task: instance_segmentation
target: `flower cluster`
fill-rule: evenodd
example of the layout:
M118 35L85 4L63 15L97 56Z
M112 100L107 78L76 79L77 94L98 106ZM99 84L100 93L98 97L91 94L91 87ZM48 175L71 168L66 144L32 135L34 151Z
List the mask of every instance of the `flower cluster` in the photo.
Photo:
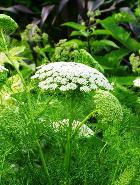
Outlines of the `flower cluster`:
M0 14L0 29L4 30L6 33L11 33L15 31L17 29L18 25L17 24L11 17L4 14Z
M22 31L21 37L22 41L30 42L34 42L37 43L43 41L44 44L48 43L48 34L44 33L42 33L40 29L37 25L32 23L33 24L29 24L27 25L25 30L24 31L23 33Z
M98 117L101 121L105 122L105 121L109 122L113 122L116 121L121 122L123 118L123 112L122 107L120 103L116 97L109 92L107 91L102 90L98 90L97 92L96 90L96 93L94 97L95 108L95 112L98 113Z
M43 65L39 67L38 66L38 70L32 78L33 79L37 79L41 82L39 82L39 86L41 89L48 90L54 90L58 89L61 91L66 91L78 89L81 91L87 92L101 88L108 90L112 90L112 87L104 75L97 70L84 64L72 62L55 62L47 65Z
M133 81L135 87L140 87L140 78L138 78Z
M55 48L54 54L52 58L52 60L56 62L59 61L74 61L72 60L74 57L74 52L77 51L78 51L78 44L74 42L67 41L67 39L63 39L59 41L59 44L58 42Z
M95 68L101 72L104 72L104 70L101 66L93 57L93 56L84 49L80 49L78 48L78 44L74 42L68 41L66 40L68 39L62 39L62 41L61 39L57 45L56 45L53 57L52 56L52 61L57 62L61 61L65 61L69 62L70 61L74 61L85 64L86 65L88 65Z
M63 131L66 127L67 129L69 125L69 119L65 119L60 121L54 122L53 121L52 125L54 129L55 132ZM79 136L82 137L89 137L94 135L94 131L88 127L88 126L84 124L85 125L82 125L79 129ZM78 127L81 122L74 120L72 123L72 129L73 131Z

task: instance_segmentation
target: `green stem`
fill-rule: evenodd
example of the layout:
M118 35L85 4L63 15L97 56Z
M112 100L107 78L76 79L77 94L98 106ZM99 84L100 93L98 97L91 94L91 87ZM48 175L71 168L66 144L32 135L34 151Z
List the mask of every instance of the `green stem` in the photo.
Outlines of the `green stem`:
M70 116L68 129L67 130L67 139L65 147L65 150L64 163L65 175L66 173L65 178L65 183L68 184L69 184L69 176L71 161L72 144L71 138L72 132L72 125L73 119L72 121L73 109L73 97L71 94L69 99L69 95L67 98L66 96L66 101L67 99L70 100L70 105L69 103L67 110L68 108L67 112L68 114L70 109L70 113L69 117Z
M113 177L110 184L113 185L115 181L116 175L118 171L119 167L119 162L120 162L118 158L116 165L115 171L114 172Z
M48 169L46 165L45 159L39 142L37 139L37 142L36 142L39 149L40 156L42 163L42 164L44 168L45 173L48 180L48 184L51 185L52 185L52 184L48 170Z
M8 48L7 44L3 31L3 29L0 29L0 31L3 41L6 53L7 51L8 53Z
M95 112L93 110L91 113L87 115L83 121L77 126L74 132L72 137L74 138L75 136L78 132L82 125L83 125L93 116Z
M65 146L65 151L64 166L66 176L65 174L65 181L67 185L69 182L69 173L70 169L71 157L71 148L72 150L71 141L71 137L69 133L68 132L67 138L67 142Z

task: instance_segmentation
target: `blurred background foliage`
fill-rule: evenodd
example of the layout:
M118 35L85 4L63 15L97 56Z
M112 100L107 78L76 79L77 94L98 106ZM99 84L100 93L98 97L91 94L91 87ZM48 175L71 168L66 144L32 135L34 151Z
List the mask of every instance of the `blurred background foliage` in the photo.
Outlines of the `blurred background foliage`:
M133 70L135 67L135 61L138 60L140 47L140 5L140 1L130 0L129 1L123 0L49 0L38 0L34 1L12 0L4 1L2 0L0 4L0 12L9 15L18 23L19 27L16 33L12 35L13 39L13 45L24 45L25 47L24 56L28 59L24 62L31 63L35 63L37 66L50 61L58 61L62 60L66 61L71 60L71 61L75 60L74 53L80 53L80 48L85 50L94 58L90 61L98 61L99 63L108 75L123 76L131 75L136 77L138 69ZM84 62L77 60L80 62Z
M20 29L24 29L26 25L31 23L34 22L40 26L43 30L47 31L47 33L50 33L54 40L58 41L62 38L67 38L65 37L70 35L70 30L60 26L62 23L71 21L75 22L79 22L82 18L85 22L88 22L87 12L92 10L93 11L97 10L98 9L102 12L100 17L98 18L102 19L116 12L120 12L120 9L125 9L123 10L132 13L138 6L139 2L134 0L128 0L130 1L122 0L68 0L38 0L34 1L28 0L29 1L17 0L9 0L7 1L1 0L0 7L0 11L3 13L9 14L17 21L20 26ZM132 32L131 27L130 30Z

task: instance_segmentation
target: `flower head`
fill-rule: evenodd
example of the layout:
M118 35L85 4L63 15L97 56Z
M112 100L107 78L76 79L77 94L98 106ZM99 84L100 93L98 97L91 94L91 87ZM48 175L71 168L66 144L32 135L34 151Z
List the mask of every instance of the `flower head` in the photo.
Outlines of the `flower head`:
M54 129L55 133L56 132L62 131L69 126L69 119L63 119L63 120L55 122L52 123L52 125ZM82 125L79 129L79 136L82 137L89 137L94 135L94 131L88 127L88 126L84 124L85 125ZM72 123L72 129L73 131L78 127L81 122L79 121L74 120Z
M98 117L101 121L105 121L109 122L120 121L118 122L122 121L123 117L123 112L122 107L120 103L116 97L109 92L107 91L102 90L98 90L97 92L96 90L96 93L94 97L95 108L95 112L98 113Z
M0 29L4 30L6 33L11 33L15 31L17 29L18 25L17 24L11 17L4 14L0 14Z
M38 70L32 78L33 79L37 79L41 82L39 82L39 86L41 89L48 90L54 90L58 89L61 91L66 91L78 89L81 91L87 92L101 88L108 90L112 90L112 87L104 75L97 70L84 64L72 62L55 62L47 65L43 65L39 67L38 66Z
M138 78L133 81L134 83L135 88L136 87L140 87L140 78Z

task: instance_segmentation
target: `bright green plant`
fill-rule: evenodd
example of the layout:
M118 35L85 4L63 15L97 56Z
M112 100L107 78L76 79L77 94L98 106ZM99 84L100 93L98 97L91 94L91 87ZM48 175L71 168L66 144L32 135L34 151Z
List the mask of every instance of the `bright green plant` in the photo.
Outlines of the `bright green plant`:
M15 31L18 27L17 23L9 16L8 16L4 14L0 14L0 28L2 32L7 32L5 33L10 34L14 32L15 32Z
M74 61L88 65L95 68L100 71L103 72L104 70L100 64L84 49L80 49L80 47L76 41L67 41L65 38L64 40L60 40L58 44L56 46L54 51L54 55L53 55L51 60L54 61L68 61L66 62L70 61Z
M13 66L16 70L19 70L19 66L20 64L26 66L27 66L25 62L23 62L23 60L24 58L20 56L21 52L22 54L25 48L23 46L10 48L10 34L14 32L17 28L18 26L16 22L10 17L6 15L2 14L0 16L0 30L1 28L0 37L1 42L0 51L0 62L1 64L8 63Z
M6 24L4 28L4 24L5 23L1 24L3 27L1 33L1 37L3 41L4 47L3 45L4 49L1 53L1 58L3 58L2 62L4 63L8 63L14 67L20 78L22 82L25 93L27 97L28 111L29 109L28 115L30 115L30 117L28 117L29 121L32 126L33 131L33 135L36 136L36 135L35 131L36 127L34 119L33 110L32 106L30 93L25 80L19 68L20 64L27 66L24 62L22 56L19 56L19 54L20 54L24 51L25 47L23 46L19 47L15 47L11 49L10 50L10 46L7 41L8 32L5 32L4 34L3 30L5 29L5 31L8 30ZM49 176L47 170L47 168L44 162L42 151L40 145L40 144L37 137L34 138L36 138L35 141L38 147L40 155L44 169L46 173L46 175L50 184L51 184ZM9 17L2 15L1 18L1 23L3 19L4 22L6 20L10 21L8 22L10 26L13 24L13 29L16 24L17 25L15 21ZM11 30L11 28L8 29ZM12 30L16 31L15 30L15 29ZM6 26L6 30L5 28Z
M66 40L68 39L64 39L62 40L61 40L57 43L55 48L54 53L51 60L55 62L58 61L74 61L74 54L75 50L78 50L78 44L75 42L70 42Z
M131 184L132 181L135 176L136 170L135 166L130 166L126 168L120 175L118 179L119 180L115 180L117 181L113 184L118 185L127 185Z
M65 148L64 165L65 173L64 182L66 183L70 183L69 175L71 167L71 163L72 143L72 139L87 121L93 114L94 113L90 113L81 123L80 122L74 132L74 135L72 132L72 126L74 119L74 114L76 115L76 112L74 113L74 106L75 108L78 101L79 103L82 92L83 93L89 93L90 91L102 88L108 90L112 90L112 87L102 73L101 73L95 69L88 66L80 63L70 62L55 62L47 65L43 65L38 68L38 70L32 78L33 79L35 79L39 81L39 85L38 85L41 89L46 91L55 92L56 94L61 93L67 104L65 112L66 112L66 120L68 117L69 121L69 125L67 129L67 138Z

